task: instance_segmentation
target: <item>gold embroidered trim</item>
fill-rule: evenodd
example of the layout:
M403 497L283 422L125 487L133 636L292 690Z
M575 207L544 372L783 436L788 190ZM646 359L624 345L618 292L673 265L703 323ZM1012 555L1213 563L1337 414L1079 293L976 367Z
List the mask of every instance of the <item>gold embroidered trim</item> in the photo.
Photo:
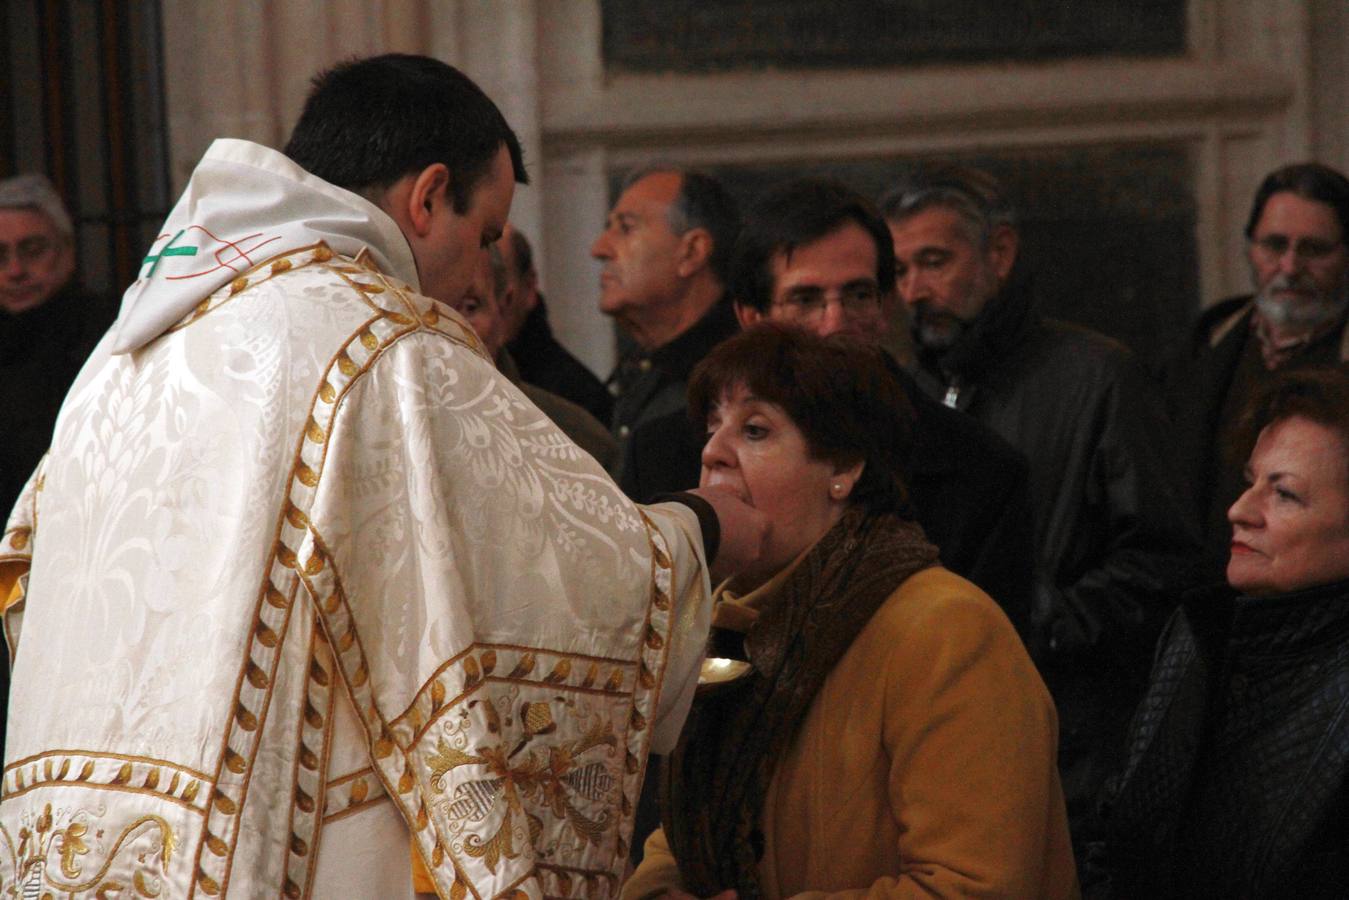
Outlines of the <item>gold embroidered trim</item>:
M209 779L192 770L159 760L75 751L53 751L13 763L4 771L3 792L7 800L37 789L49 787L81 787L89 789L149 795L200 813L206 813L205 799L209 794Z
M584 892L579 896L590 897L601 896L600 889L602 884L607 891L607 896L617 896L619 885L619 879L613 872L606 870L576 868L543 863L538 863L537 868L540 877L540 886L546 898L555 896L559 900L575 897L575 889L579 886L584 887Z
M321 555L330 562L309 576L301 575L307 590L318 608L359 719L373 740L373 771L410 826L418 851L432 872L448 858L455 874L452 895L458 897L471 896L477 900L481 897L455 857L446 851L447 843L432 822L417 784L407 752L397 744L388 724L378 710L368 681L369 667L339 575L324 542L310 523L310 536L316 555Z
M295 248L261 262L240 274L205 298L192 310L164 333L171 333L186 328L213 311L220 308L246 289L260 285L278 275L305 267L313 263L331 260L334 253L321 241L316 244Z
M368 766L329 782L324 801L324 823L354 811L371 806L389 796L375 771L374 766Z
M0 553L0 561L6 561L12 559L31 559L30 541L33 530L31 527L23 526L14 528L4 533L3 543L10 552L6 553Z
M170 769L192 778L209 783L210 777L192 768L165 760L149 757L72 749L56 749L16 760L5 766L3 770L6 776L15 768L35 763L50 757L56 759L76 756L94 759L105 759L144 764Z
M354 803L339 811L324 816L323 823L325 827L329 824L376 807L382 804L388 804L393 802L380 784L378 794L358 803ZM375 781L379 780L371 778Z
M673 620L674 571L671 552L664 536L644 512L640 515L646 527L651 555L652 589L641 651L642 659L638 674L631 723L633 733L627 736L628 750L624 769L630 777L621 784L620 809L625 821L630 821L644 780L651 737L648 725L659 706L660 690L663 680L655 677L654 672L664 672L670 648L670 627ZM629 859L629 846L619 829L618 858L622 861ZM638 699L644 694L645 703Z
M470 646L440 666L423 684L407 709L389 723L393 729L407 728L411 730L407 745L415 744L438 717L438 713L461 702L484 681L528 684L547 683L577 691L613 695L629 694L629 671L639 667L635 661L499 643L477 643ZM462 680L445 678L457 666L463 666ZM446 699L448 691L455 688L450 682L462 685L462 689L451 699ZM557 661L539 668L538 654ZM541 672L538 679L526 677L536 671ZM573 672L572 659L581 663Z
M324 806L324 824L343 818L347 815L372 807L382 800L388 799L388 794L383 783L372 766L368 766L356 771L331 780L327 784Z
M305 704L297 731L289 832L283 869L287 872L280 893L290 899L309 896L319 852L322 818L324 814L324 785L332 736L333 707L336 696L333 681L336 676L329 647L316 615L312 609L308 618L311 630L310 649L306 670Z
M423 690L404 719L392 725L381 716L368 685L369 668L341 580L323 538L308 524L313 555L326 561L311 574L301 571L301 578L319 608L358 713L373 741L374 769L411 828L419 854L433 872L448 862L455 877L450 889L457 896L480 896L466 872L463 857L479 860L494 875L502 859L519 859L518 828L527 821L531 840L544 823L520 807L520 796L553 798L544 806L582 842L598 846L612 839L612 884L616 886L627 861L627 843L620 834L633 814L658 686L651 672L661 670L669 645L667 635L672 613L672 563L663 537L648 523L654 581L640 647L640 662L609 666L618 683L595 690L601 669L595 659L515 646L475 648L457 655ZM430 717L440 717L456 706L448 697L469 701L459 706L466 717L477 700L469 700L483 685L498 680L545 688L555 697L584 692L626 699L629 712L617 722L599 713L579 739L566 743L544 743L545 753L516 757L534 737L552 733L557 727L550 701L525 702L514 712L524 736L514 748L494 745L469 752L439 739L435 747L416 748L428 723L416 721L423 702ZM462 779L449 799L451 815L463 822L486 821L487 813L504 802L507 814L489 837L472 830L453 836L443 834L425 806L431 794L446 793L446 775L462 766L477 766L484 779ZM619 816L589 817L573 800L601 804L616 784L619 791ZM501 713L489 696L479 708L489 731L501 731ZM584 756L589 750L625 748L612 776L609 762ZM635 666L639 673L629 681L625 676ZM532 871L516 884L536 876Z
M235 692L234 713L223 742L207 825L207 840L199 844L194 864L193 894L199 888L211 897L227 891L238 834L238 812L246 799L254 759L272 695L275 671L300 582L324 570L326 554L316 552L301 560L298 553L309 530L308 512L323 472L332 425L343 398L363 373L400 337L417 329L416 325L398 328L381 309L379 315L362 323L331 358L310 401L309 415L296 443L286 500L277 521L272 552L254 609L252 638L245 652Z

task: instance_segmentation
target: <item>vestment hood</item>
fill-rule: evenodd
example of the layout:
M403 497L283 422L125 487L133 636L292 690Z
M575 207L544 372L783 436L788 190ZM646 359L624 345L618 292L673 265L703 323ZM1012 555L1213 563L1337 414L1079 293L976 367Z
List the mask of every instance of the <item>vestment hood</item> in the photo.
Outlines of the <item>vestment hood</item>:
M223 285L278 254L323 241L337 254L353 257L367 249L380 270L419 289L416 266L409 245L395 222L370 201L311 175L282 154L261 145L237 139L218 139L208 149L143 261L139 278L125 292L115 330L113 353L130 353L155 339Z

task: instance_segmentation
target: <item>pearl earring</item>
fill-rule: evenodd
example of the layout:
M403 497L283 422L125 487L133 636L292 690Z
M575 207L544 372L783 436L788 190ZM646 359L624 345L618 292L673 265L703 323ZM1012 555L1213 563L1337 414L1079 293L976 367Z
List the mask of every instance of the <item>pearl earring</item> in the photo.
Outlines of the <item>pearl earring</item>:
M832 485L832 493L836 496L840 496L843 492L844 488L842 484L837 482Z

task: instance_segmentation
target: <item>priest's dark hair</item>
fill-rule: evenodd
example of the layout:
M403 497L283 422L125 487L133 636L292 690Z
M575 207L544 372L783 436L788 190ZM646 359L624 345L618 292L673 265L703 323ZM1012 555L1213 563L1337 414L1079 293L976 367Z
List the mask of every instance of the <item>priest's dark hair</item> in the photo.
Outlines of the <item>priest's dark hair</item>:
M789 259L796 249L825 237L849 224L856 224L869 234L876 248L876 282L882 292L892 291L895 281L895 263L892 239L887 225L870 201L841 182L827 178L804 178L782 184L766 192L748 213L736 245L732 273L731 292L735 303L765 311L772 302L775 286L772 262L780 252Z
M460 215L468 211L473 190L487 174L503 143L510 156L515 180L522 185L528 181L519 140L495 104L471 79L450 65L423 55L389 54L344 62L317 75L303 110L283 153L310 173L330 183L373 199L396 181L436 163L444 163L451 173L449 190L454 211Z

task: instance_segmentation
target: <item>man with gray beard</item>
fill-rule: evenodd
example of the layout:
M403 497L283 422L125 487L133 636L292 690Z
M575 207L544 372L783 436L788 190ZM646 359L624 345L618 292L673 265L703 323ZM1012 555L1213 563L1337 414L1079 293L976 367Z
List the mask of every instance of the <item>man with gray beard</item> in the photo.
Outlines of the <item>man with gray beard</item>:
M1244 488L1243 465L1248 449L1234 446L1240 412L1258 388L1276 372L1312 367L1349 365L1349 329L1345 329L1349 298L1349 180L1340 172L1315 162L1285 166L1269 174L1257 189L1245 233L1256 294L1230 298L1204 311L1186 345L1167 367L1168 404L1176 427L1177 448L1185 482L1191 489L1210 561L1216 566L1227 561L1231 530L1225 513Z

